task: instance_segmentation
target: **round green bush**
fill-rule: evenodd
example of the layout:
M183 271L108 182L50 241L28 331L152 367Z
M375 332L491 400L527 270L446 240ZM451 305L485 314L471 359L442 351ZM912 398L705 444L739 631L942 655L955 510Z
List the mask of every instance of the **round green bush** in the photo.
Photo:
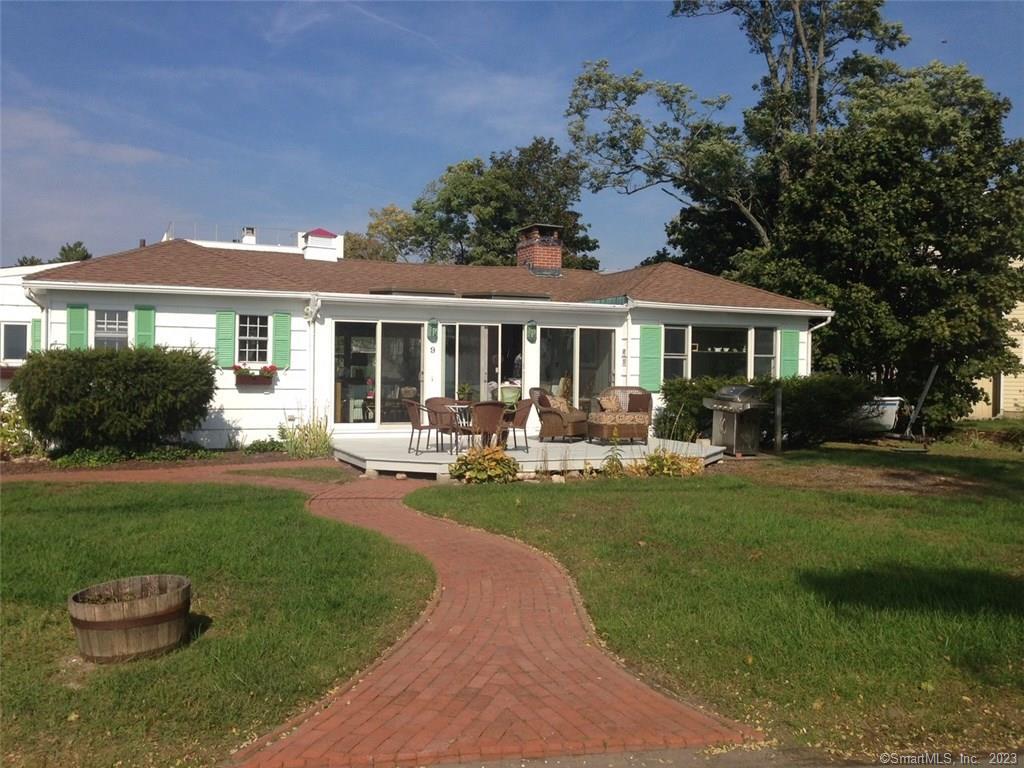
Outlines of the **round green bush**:
M209 354L191 349L134 348L119 350L51 350L30 355L11 382L11 389L16 395L25 420L36 437L65 451L111 446L127 450L143 447L178 438L182 432L197 428L206 416L215 392L215 365Z

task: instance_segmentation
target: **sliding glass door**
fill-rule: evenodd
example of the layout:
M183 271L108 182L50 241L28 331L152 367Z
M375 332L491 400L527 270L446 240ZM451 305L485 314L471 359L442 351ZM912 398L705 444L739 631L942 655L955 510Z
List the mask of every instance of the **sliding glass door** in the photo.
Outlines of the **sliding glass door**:
M421 394L422 365L421 350L422 324L381 323L379 400L381 410L380 423L409 423L408 409L401 401L406 400L422 401Z
M575 358L576 350L575 335L575 329L557 328L540 328L540 377L539 386L555 396L564 398L570 402L574 403Z
M399 323L335 322L335 358L334 421L341 424L364 423L408 423L408 411L402 403L402 399L422 400L422 324Z
M334 423L364 423L376 421L375 396L377 323L361 323L339 322L335 324L335 360Z
M614 377L613 359L614 331L610 330L581 328L579 332L579 346L578 407L589 411L591 398L598 396L604 389L613 385Z
M513 402L519 397L522 359L522 325L483 325L461 324L444 326L445 396L462 400L477 401L499 399L507 399Z

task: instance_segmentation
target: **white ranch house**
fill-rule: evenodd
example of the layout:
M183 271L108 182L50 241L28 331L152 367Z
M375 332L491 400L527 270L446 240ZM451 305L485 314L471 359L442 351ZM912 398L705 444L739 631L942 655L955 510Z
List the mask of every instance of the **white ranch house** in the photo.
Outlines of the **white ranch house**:
M608 273L563 269L557 228L535 225L521 231L516 268L371 262L344 259L343 238L321 229L300 233L295 247L258 245L251 232L235 243L174 239L87 261L53 267L4 269L0 275L3 366L9 375L30 350L145 345L201 348L214 355L220 370L213 412L193 438L213 448L274 435L285 420L327 415L337 446L353 438L408 433L408 416L400 400L467 394L470 399L510 398L537 386L565 395L583 410L600 391L611 385L641 386L656 393L665 377L735 374L806 375L811 369L812 331L831 320L830 310L667 263ZM279 370L270 383L250 384L237 380L233 365L256 369L273 363Z

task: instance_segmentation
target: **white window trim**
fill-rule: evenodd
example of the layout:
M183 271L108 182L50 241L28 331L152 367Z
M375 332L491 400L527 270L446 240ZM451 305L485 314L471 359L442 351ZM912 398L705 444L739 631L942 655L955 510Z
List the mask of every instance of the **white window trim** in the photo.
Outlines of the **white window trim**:
M5 364L13 363L20 364L24 362L26 358L7 358L3 356L4 350L4 338L7 326L23 326L26 330L26 357L32 350L31 327L31 322L13 321L2 321L0 324L0 360Z
M269 365L273 359L272 339L272 314L250 313L238 313L236 317L236 339L235 350L236 364L245 367L255 365L264 366ZM243 337L246 340L259 341L260 337L242 336L242 317L261 317L266 319L267 333L266 340L266 356L262 361L256 360L250 360L246 361L241 359L241 349Z
M89 338L88 345L90 349L95 349L97 336L105 338L113 338L120 337L109 334L97 334L97 314L100 312L124 312L126 317L125 326L125 348L130 348L132 344L133 320L134 312L126 308L98 307L97 309L89 308L87 320L88 325L87 329Z

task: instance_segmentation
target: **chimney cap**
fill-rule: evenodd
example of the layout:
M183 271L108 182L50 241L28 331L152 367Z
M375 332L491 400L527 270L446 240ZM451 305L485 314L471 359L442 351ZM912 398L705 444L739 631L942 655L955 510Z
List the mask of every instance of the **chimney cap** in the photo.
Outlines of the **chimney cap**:
M558 236L564 227L560 225L537 223L532 223L516 229L516 233L525 234L532 230L536 230L541 234L545 236Z

